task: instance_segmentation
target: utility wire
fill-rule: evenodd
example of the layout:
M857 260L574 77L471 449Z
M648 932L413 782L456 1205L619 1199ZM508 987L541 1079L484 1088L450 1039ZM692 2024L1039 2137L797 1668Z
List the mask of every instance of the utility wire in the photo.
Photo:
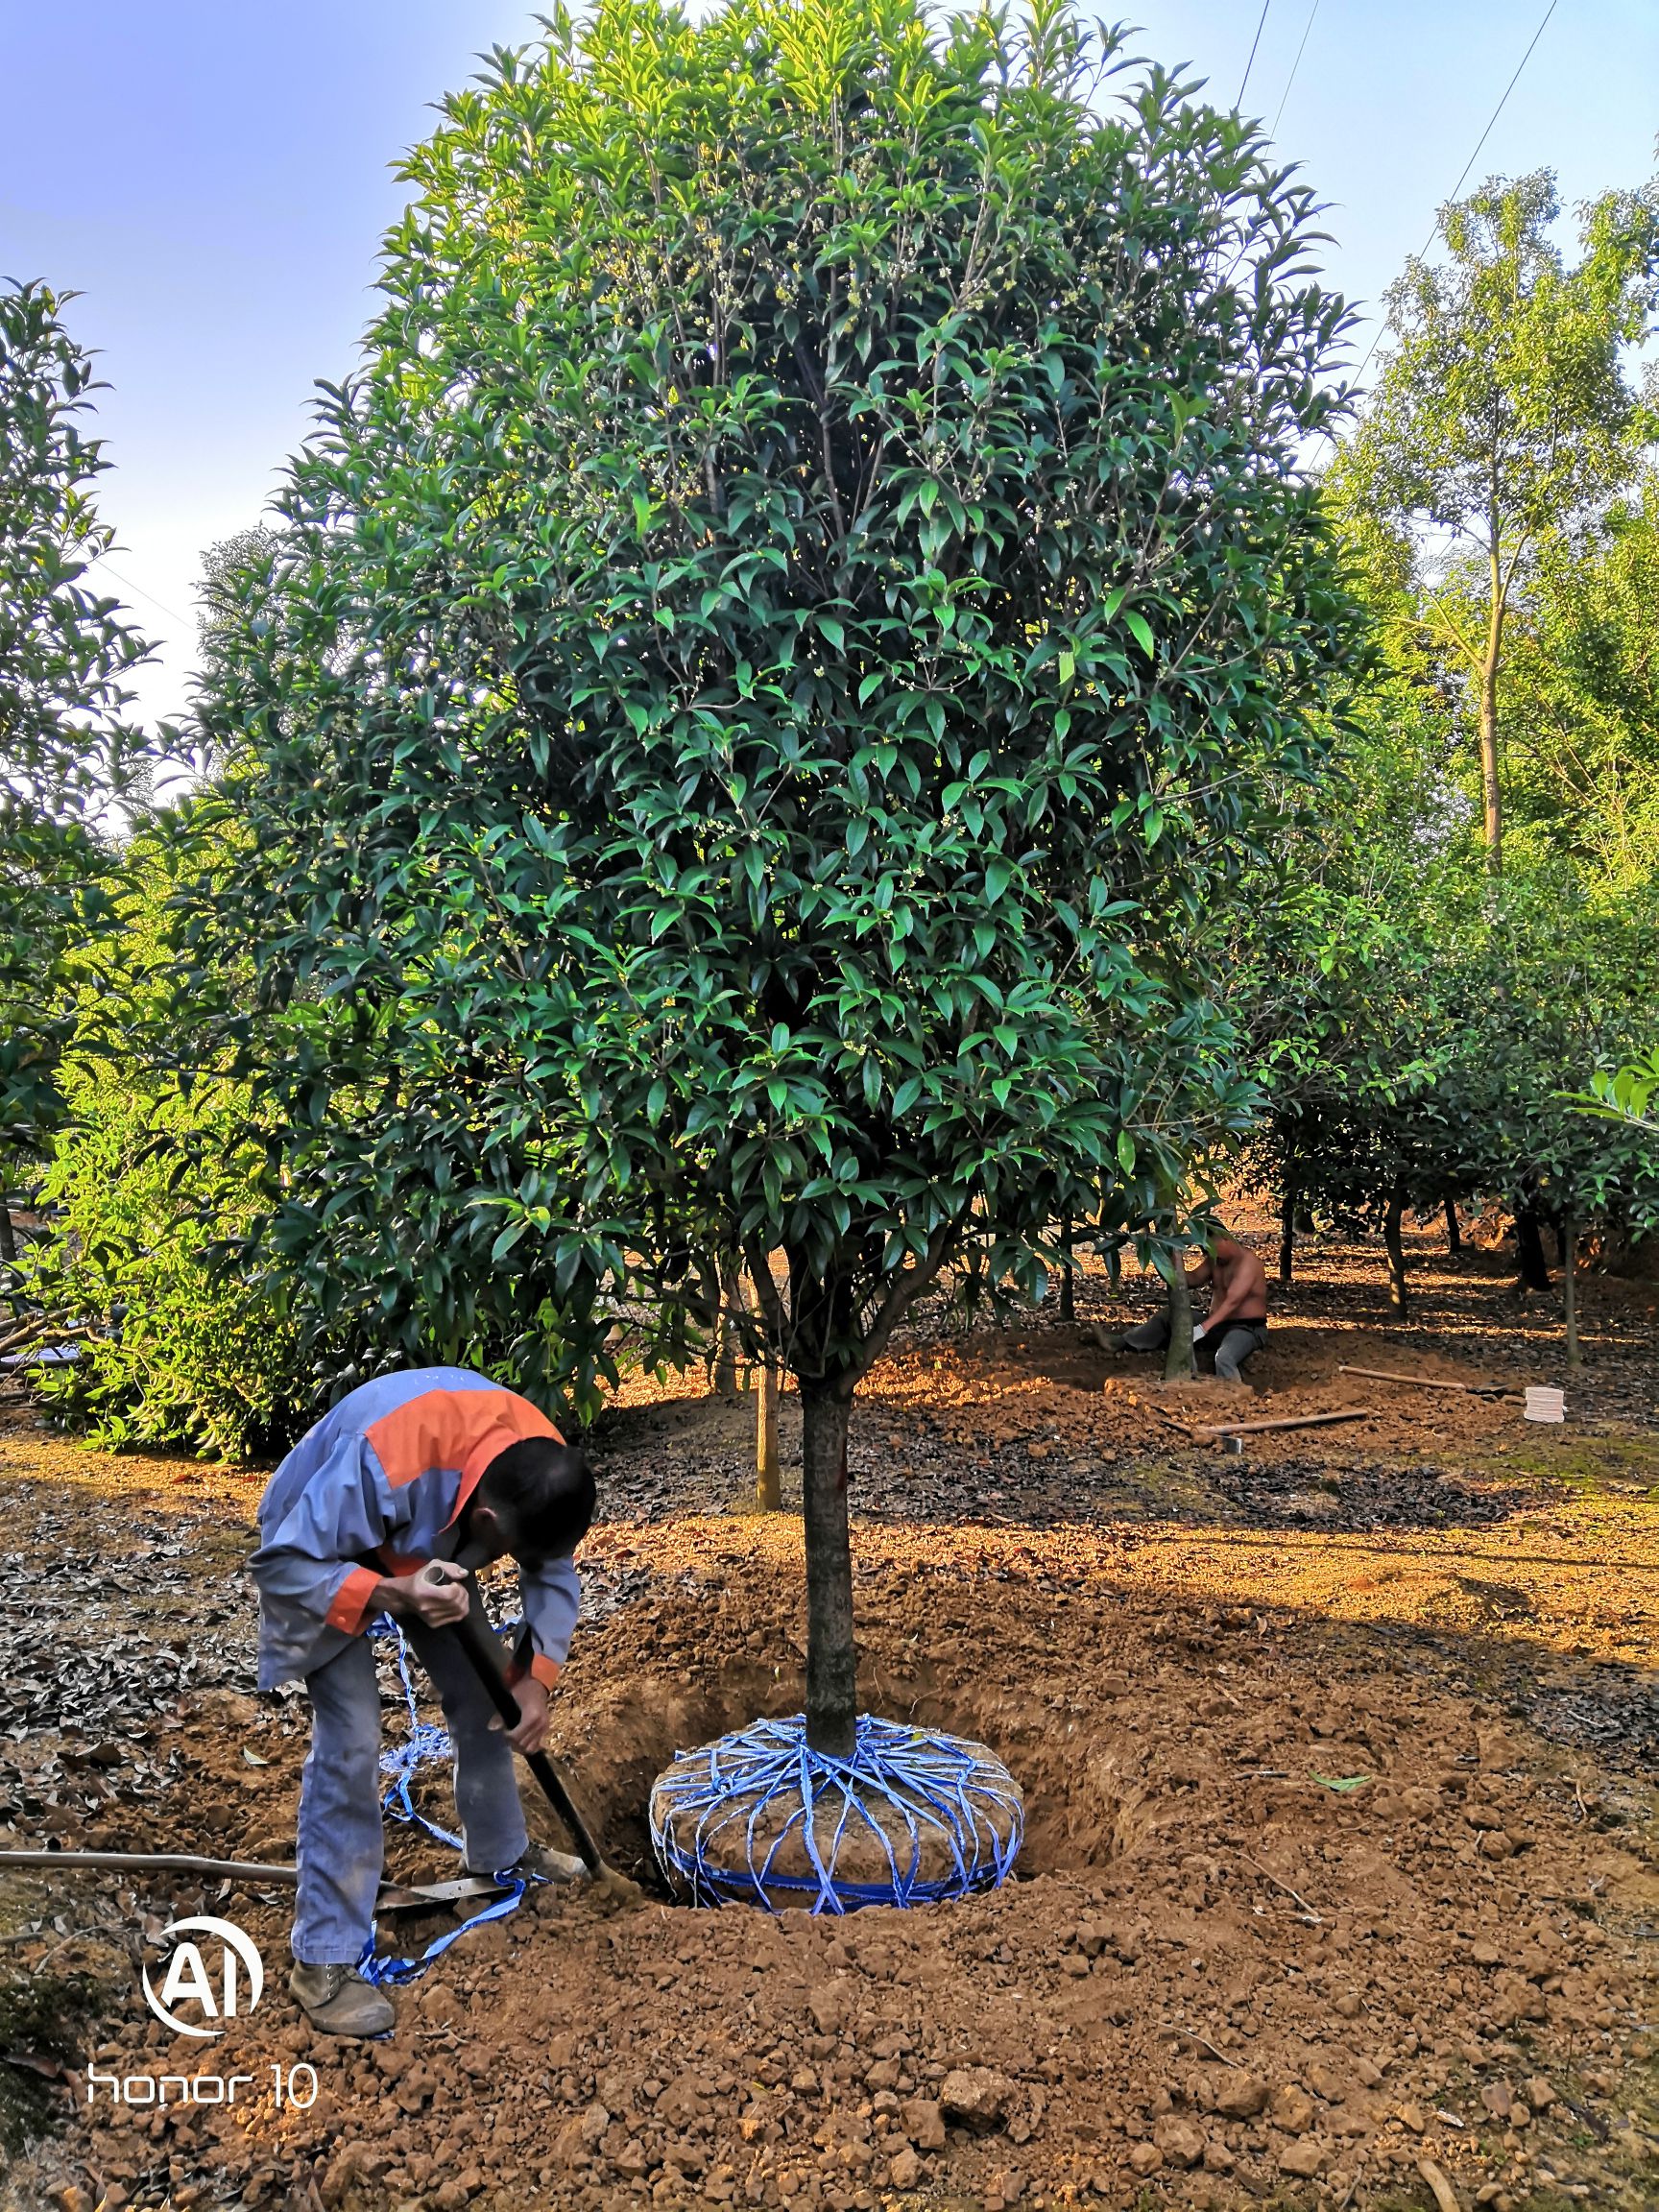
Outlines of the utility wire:
M1272 0L1264 0L1235 106L1241 107L1262 35Z
M154 595L126 577L111 565L104 555L91 556L90 565L102 565L111 577L128 590L135 593L183 628L189 629L189 619L158 600Z
M1296 78L1313 23L1319 10L1320 0L1313 0L1293 62L1291 70L1268 132L1269 137L1276 136L1278 126Z
M1447 199L1448 203L1455 200L1475 162L1500 118L1512 93L1558 5L1560 0L1549 0L1544 15L1479 138ZM1356 376L1362 376L1383 337L1386 325L1384 321L1380 323L1367 352L1360 364ZM1437 213L1432 227L1417 257L1421 259L1430 251L1440 228L1441 216Z
M1558 5L1558 0L1551 0L1544 15L1493 114L1449 197L1455 200L1487 139L1500 117L1507 101Z

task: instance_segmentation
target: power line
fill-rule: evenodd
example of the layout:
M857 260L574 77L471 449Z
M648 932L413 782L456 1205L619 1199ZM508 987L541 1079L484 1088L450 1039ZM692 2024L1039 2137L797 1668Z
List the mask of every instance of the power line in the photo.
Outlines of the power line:
M1235 106L1240 108L1272 0L1263 0L1263 4Z
M1447 200L1454 202L1503 110L1544 32L1556 10L1560 0L1550 0L1545 12L1529 43ZM1357 373L1357 377L1362 377L1384 334L1386 324L1380 322L1370 347ZM1437 211L1433 225L1417 257L1421 259L1430 251L1440 228L1441 216Z
M1313 23L1318 12L1320 0L1313 0L1293 62L1291 70L1268 132L1269 137L1276 136L1278 126L1296 78Z
M183 628L189 629L189 618L156 599L154 595L123 575L102 555L91 556L90 565L99 565L105 567L109 575L128 590L135 593Z
M1558 4L1558 0L1550 0L1550 4L1533 36L1493 114L1449 197L1455 200L1499 118Z

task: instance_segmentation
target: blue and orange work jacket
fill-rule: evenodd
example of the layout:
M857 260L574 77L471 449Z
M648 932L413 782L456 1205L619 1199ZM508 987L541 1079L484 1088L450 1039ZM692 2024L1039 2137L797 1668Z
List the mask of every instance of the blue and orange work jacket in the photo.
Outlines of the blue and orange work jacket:
M563 1438L532 1404L481 1375L458 1368L429 1368L377 1378L345 1396L290 1452L272 1476L257 1511L262 1542L249 1563L260 1597L258 1683L263 1690L306 1675L336 1656L374 1617L373 1594L380 1577L406 1575L449 1551L457 1519L492 1458L523 1437ZM565 1657L579 1606L580 1584L569 1558L519 1569L523 1613L534 1649L528 1671L550 1688Z

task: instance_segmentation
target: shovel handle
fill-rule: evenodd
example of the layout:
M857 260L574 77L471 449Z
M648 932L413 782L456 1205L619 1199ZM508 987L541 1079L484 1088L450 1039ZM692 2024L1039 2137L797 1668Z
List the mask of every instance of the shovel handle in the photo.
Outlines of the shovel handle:
M467 1618L437 1632L452 1635L458 1642L507 1728L517 1726L522 1716L520 1708L506 1678L499 1641L490 1627L475 1582L470 1585L471 1602ZM538 1784L573 1839L585 1865L595 1878L611 1875L598 1844L570 1797L552 1761L542 1752L526 1754L526 1762Z

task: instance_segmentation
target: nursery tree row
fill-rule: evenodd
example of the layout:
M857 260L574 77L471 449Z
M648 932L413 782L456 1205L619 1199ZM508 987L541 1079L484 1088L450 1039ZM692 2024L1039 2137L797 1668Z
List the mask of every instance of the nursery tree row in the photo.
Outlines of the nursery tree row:
M1413 263L1390 296L1389 339L1377 387L1329 473L1326 492L1370 615L1378 666L1353 707L1339 756L1345 786L1284 855L1297 896L1233 948L1238 989L1223 995L1250 1031L1270 1104L1252 1159L1284 1209L1286 1275L1298 1216L1382 1228L1398 1303L1407 1300L1400 1230L1403 1214L1494 1200L1513 1214L1523 1280L1548 1286L1546 1222L1564 1257L1592 1226L1616 1242L1650 1228L1659 1214L1659 1162L1638 1132L1589 1121L1571 1094L1653 1041L1659 951L1659 675L1651 646L1659 601L1659 477L1651 463L1656 387L1634 380L1630 349L1651 325L1659 269L1659 196L1611 193L1580 211L1577 257L1560 250L1553 180L1543 173L1482 190L1442 213L1443 254L1433 268Z

